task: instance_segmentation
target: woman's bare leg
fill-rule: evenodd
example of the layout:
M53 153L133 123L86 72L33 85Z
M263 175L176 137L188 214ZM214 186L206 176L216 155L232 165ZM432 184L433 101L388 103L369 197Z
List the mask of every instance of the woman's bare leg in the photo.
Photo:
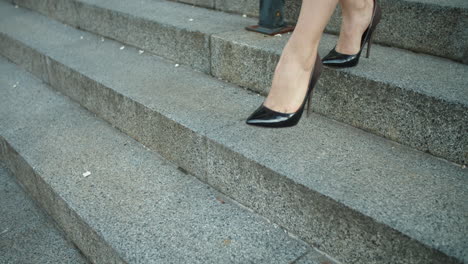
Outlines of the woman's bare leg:
M323 31L339 0L303 0L300 13L296 27L289 40L284 48L279 61L276 67L272 84L269 94L263 104L267 107L278 112L289 113L296 112L301 105L307 92L308 84L316 57L318 47Z
M354 54L358 53L361 47L361 39L362 35L369 25L371 20L374 4L374 0L338 0L342 9L342 21L339 39L337 43L336 50L337 52L345 54Z

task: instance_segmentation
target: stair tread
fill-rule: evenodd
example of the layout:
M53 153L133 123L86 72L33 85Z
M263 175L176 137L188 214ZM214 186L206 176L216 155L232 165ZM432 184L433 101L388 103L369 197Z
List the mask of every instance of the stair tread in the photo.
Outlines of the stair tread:
M0 247L2 248L0 256L0 263L52 263L75 264L84 264L88 263L86 260L74 246L64 238L62 233L55 227L50 218L45 215L38 209L34 203L14 180L11 174L4 165L0 161L0 223L2 223L0 230Z
M466 229L468 188L468 171L448 162L328 119L316 114L312 114L313 122L302 122L294 129L275 130L254 128L245 125L243 120L261 103L263 98L190 69L184 66L177 67L171 62L150 54L139 55L137 49L131 48L120 49L121 44L107 40L103 42L94 35L74 29L30 12L5 8L8 12L2 16L1 32L13 38L126 97L130 98L154 111L166 116L201 136L208 138L314 191L341 203L347 207L370 217L447 254L466 261L468 257L466 249L468 234Z
M198 31L204 33L210 34L228 31L235 30L249 24L253 20L248 18L244 18L238 15L222 13L202 8L166 1L165 0L147 1L142 0L138 1L123 1L101 0L78 0L85 3L100 7L106 8L134 16L150 20L158 21L159 23L192 31Z
M44 84L16 66L0 58L1 77L0 134L34 170L67 204L69 210L76 212L85 223L114 249L126 263L289 263L312 250L307 244L291 237L280 228L241 207L195 178L182 172L174 165L96 117L61 95L48 89ZM81 174L89 170L92 174L86 177Z

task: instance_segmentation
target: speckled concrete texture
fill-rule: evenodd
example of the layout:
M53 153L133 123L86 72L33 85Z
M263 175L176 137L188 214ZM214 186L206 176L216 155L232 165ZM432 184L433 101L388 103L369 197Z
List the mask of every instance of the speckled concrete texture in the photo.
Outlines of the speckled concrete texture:
M399 233L395 229L430 244L435 241L439 249L451 244L457 248L452 253L466 255L464 234L457 233L467 221L465 200L468 193L464 185L467 180L468 172L456 167L447 172L446 162L438 162L394 144L371 137L361 138L365 133L337 128L334 123L314 115L312 124L302 123L302 129L262 130L246 127L243 122L210 133L207 182L275 222L288 228L316 247L334 256L347 255L341 259L344 263L371 263L443 263L447 260L426 251L413 240ZM354 208L375 220L345 209L347 206ZM453 224L458 227L450 231L444 228ZM381 223L391 226L394 230L383 227ZM458 194L465 197L457 201ZM321 190L319 195L311 190ZM339 200L340 206L334 203ZM361 245L355 244L358 239Z
M215 0L173 0L173 1L187 4L204 7L208 8L212 8L211 9L215 7Z
M310 252L294 262L294 264L339 264L339 263L334 261L322 254L316 251L311 251L313 252Z
M462 164L468 162L467 141L468 120L467 99L468 67L443 59L375 45L370 59L361 59L359 67L342 71L327 69L323 75L314 100L314 110L324 115L443 158ZM139 2L125 3L100 0L62 1L41 4L36 1L24 1L20 3L76 26L102 34L156 53L179 63L184 63L222 79L259 92L266 94L280 53L287 40L287 36L272 38L238 29L253 22L255 20L175 3L157 1L143 5ZM319 52L324 56L336 44L336 37L325 35ZM296 1L288 1L288 5L293 5ZM186 32L199 32L193 36ZM235 7L239 3L229 2ZM95 24L96 19L103 21ZM168 44L175 41L178 45ZM76 10L74 15L71 10Z
M37 53L44 54L50 81L55 88L70 96L120 129L184 168L194 173L199 178L277 223L329 254L346 263L458 263L467 259L465 247L467 234L463 231L467 221L466 209L468 172L453 164L316 115L292 129L274 130L247 127L244 123L245 117L261 103L263 97L227 84L183 66L175 67L172 63L152 55L140 54L133 48L119 49L120 44L110 41L100 42L99 38L29 13L23 17L16 13L16 19L28 17L34 26L32 31L26 31L26 26L18 27L5 38L18 38L16 45L30 45ZM156 123L147 122L147 112L160 117ZM177 130L160 129L154 126L170 127L176 123ZM170 138L168 145L153 142ZM195 158L192 150L200 151ZM184 147L189 153L180 152ZM59 48L66 45L69 50Z
M243 14L250 16L258 16L259 9L259 5L260 1L242 0L235 1L215 0L215 9L225 12L235 13L245 15ZM251 25L255 25L258 23L254 23Z
M88 258L95 263L290 263L312 250L306 243L291 237L280 228L238 205L195 178L183 173L170 163L96 117L68 99L51 90L27 73L1 58L0 67L3 74L0 80L2 101L0 107L3 114L0 118L2 147L2 158L9 164L15 163L19 154L33 170L38 184L39 199L45 208L71 238ZM88 177L82 176L85 171L92 172ZM19 85L13 87L17 80Z
M178 2L211 9L215 9L224 12L245 15L252 17L258 17L259 7L259 1L245 0L230 1L222 0L168 0L171 1ZM252 25L257 24L253 23Z
M0 161L0 221L1 225L0 230L0 263L5 264L10 264L18 263L27 264L46 263L83 264L89 263L72 244L64 238L62 233L55 227L51 219L42 212L33 202L15 181L13 177L3 164Z
M452 59L466 63L468 63L468 8L466 1L460 5L460 1L454 1L452 6L442 4L450 1L440 1L436 4L425 1L388 0L386 1L381 1L381 7L384 12L382 21L377 30L375 36L375 40L383 44L411 50L417 52L427 53ZM338 32L337 21L334 26L330 26L328 30Z
M173 60L180 64L187 64L204 72L210 72L210 59L209 36L214 33L224 32L242 28L250 24L243 17L236 15L231 15L198 8L195 13L194 8L188 5L164 1L119 1L99 0L61 1L49 0L40 4L36 1L24 0L17 0L19 5L37 10L42 13L74 26L135 46Z

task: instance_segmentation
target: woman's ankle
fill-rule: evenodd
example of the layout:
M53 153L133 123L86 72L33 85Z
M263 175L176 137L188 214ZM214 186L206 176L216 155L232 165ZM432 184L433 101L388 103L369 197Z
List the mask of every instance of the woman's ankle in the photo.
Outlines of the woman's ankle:
M373 10L374 0L362 0L358 1L347 1L346 4L342 4L342 11L343 21L341 27L339 41L337 45L336 50L341 53L348 54L354 54L360 50L362 44L361 39L362 35L368 26L372 18L372 14Z
M292 43L287 43L290 44L285 47L278 63L276 67L283 67L283 66L287 67L287 65L291 64L295 65L299 67L305 71L311 71L314 65L317 54L318 47L318 43L316 44L313 43L309 45L302 44L299 46Z

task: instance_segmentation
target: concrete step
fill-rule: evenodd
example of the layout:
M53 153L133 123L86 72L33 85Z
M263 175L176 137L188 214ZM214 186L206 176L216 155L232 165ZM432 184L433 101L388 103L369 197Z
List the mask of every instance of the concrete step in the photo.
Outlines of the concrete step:
M208 76L183 65L176 67L173 62L147 53L139 54L138 50L107 39L66 26L32 12L5 8L8 12L2 15L2 50L9 58L113 125L218 190L288 230L310 244L346 263L459 263L468 262L467 231L468 170L448 162L315 114L306 122L306 117L297 127L281 130L261 129L245 125L244 120L264 99L260 96Z
M359 67L344 70L326 69L317 88L312 108L319 113L337 120L460 164L468 164L468 137L466 132L468 128L468 66L439 58L375 45L371 59L362 59ZM45 2L39 1L21 1L23 5L75 26L152 52L182 64L186 64L219 78L263 94L268 91L276 63L288 36L268 37L242 30L244 26L254 23L253 19L166 1L152 1L144 3L137 1L75 0L50 0ZM323 56L336 43L336 36L325 35L320 50Z
M468 9L468 1L462 0L379 0L380 5L383 11L383 17L373 41L386 45L443 57L468 64ZM224 0L175 0L180 2L237 14L246 14L252 17L258 17L259 7L259 0L244 0L240 1ZM285 6L285 19L290 23L295 24L299 15L301 0L287 0ZM338 7L327 27L327 33L339 34L341 22L341 11Z
M51 215L66 234L92 263L292 263L300 260L315 264L334 262L314 250L304 242L290 236L282 229L240 206L119 131L60 94L49 89L46 85L18 67L0 58L0 98L0 157L35 200ZM47 252L55 248L47 244ZM82 175L89 170L90 176ZM58 255L66 255L66 251Z
M1 225L0 230L0 263L5 264L9 264L20 263L25 264L48 263L79 264L84 264L89 263L72 244L64 238L63 234L58 230L52 220L40 210L15 181L11 174L0 161L0 221Z

